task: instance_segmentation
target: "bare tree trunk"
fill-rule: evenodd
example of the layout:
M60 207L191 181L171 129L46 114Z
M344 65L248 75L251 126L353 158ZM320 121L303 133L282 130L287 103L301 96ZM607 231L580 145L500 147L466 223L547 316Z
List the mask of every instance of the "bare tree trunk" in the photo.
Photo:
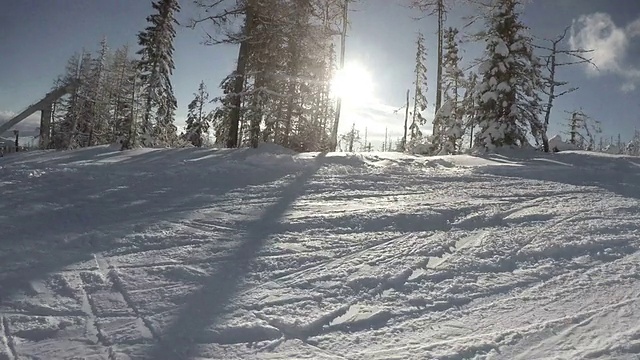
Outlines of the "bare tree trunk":
M442 128L438 114L440 108L442 104L442 83L443 61L443 25L445 13L444 4L444 0L437 0L436 6L437 22L438 22L437 29L437 64L436 87L436 99L434 109L434 116L432 133L433 135L433 143L437 148L441 148L442 139L441 128Z
M549 66L550 74L550 84L548 96L548 100L545 112L544 127L542 133L543 148L544 152L550 152L548 137L547 132L550 120L550 116L552 109L553 104L555 97L555 89L556 83L555 79L556 61L557 44L558 43L554 42L552 48L552 52L549 59L550 61L550 68Z
M353 147L355 139L355 122L352 126L352 129L349 135L349 139L348 152L353 152Z
M365 127L364 144L364 150L362 151L367 151L368 137L368 129L369 128Z
M547 94L548 98L545 111L545 117L541 136L543 144L543 148L546 153L550 151L547 131L549 126L551 113L555 99L579 89L576 86L556 94L556 88L564 86L569 82L556 80L556 71L558 67L582 64L588 64L597 68L596 64L591 59L586 56L594 50L580 49L575 50L558 48L566 37L568 32L572 28L569 25L560 36L553 40L546 40L551 43L551 47L535 46L543 50L549 51L549 55L545 57L547 61L546 65L549 72L548 82L549 86ZM558 60L557 55L562 53L567 60ZM572 129L572 144L575 140L575 134Z
M345 55L346 37L347 33L348 17L348 10L349 0L344 0L343 19L343 27L341 35L341 47L340 66L340 70L344 69ZM342 98L338 97L334 124L332 133L331 142L331 151L335 151L337 147L337 137L339 124L341 113Z
M235 73L234 86L234 95L231 100L232 107L230 113L229 135L226 144L228 148L234 148L239 146L239 133L242 99L242 94L244 89L246 70L249 54L250 46L249 39L251 31L251 25L253 22L253 9L251 4L249 4L246 11L245 26L245 30L246 38L241 42L239 50L237 65Z
M385 128L385 138L383 147L383 151L385 152L387 151L388 143L388 128Z
M264 104L262 90L261 90L264 85L264 74L259 74L255 82L255 88L258 89L256 94L254 95L254 99L253 106L254 110L251 118L249 127L250 135L250 143L253 148L258 148L260 141L260 125L262 121L262 111Z
M443 57L443 29L444 17L445 13L443 0L438 0L437 7L437 16L438 20L437 38L438 36L437 45L437 55L438 59L437 64L436 94L435 113L437 113L441 106L442 100L442 73L443 63L442 65Z
M294 96L297 91L296 80L289 80L289 87L286 114L283 144L281 144L289 148L290 144L290 139L292 130L293 112L294 100Z
M129 124L128 134L127 139L123 142L121 150L130 149L135 146L136 138L136 133L135 108L136 86L136 76L133 76L132 81L133 81L132 88L132 93L130 101L131 103L131 110Z
M410 90L407 90L406 97L405 115L404 128L404 133L403 137L402 146L403 151L407 151L407 143L408 123L409 114L410 98Z

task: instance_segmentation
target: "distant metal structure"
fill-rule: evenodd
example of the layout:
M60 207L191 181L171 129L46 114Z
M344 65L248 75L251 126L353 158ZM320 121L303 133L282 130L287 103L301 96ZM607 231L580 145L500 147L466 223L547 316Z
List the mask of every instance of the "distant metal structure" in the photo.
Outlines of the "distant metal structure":
M30 106L12 119L0 125L0 134L4 133L37 111L41 111L39 142L40 148L44 149L48 148L50 139L52 114L53 103L61 97L74 91L80 84L79 80L73 80L66 84L46 94L44 98Z

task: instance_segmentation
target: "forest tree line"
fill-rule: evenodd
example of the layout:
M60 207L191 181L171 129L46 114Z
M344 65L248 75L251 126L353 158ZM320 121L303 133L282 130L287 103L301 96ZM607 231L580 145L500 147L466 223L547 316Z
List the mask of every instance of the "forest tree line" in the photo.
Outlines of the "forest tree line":
M344 52L344 40L348 22L347 9L352 0L242 0L227 2L215 0L193 0L203 15L186 25L194 28L201 26L208 28L207 45L236 44L238 51L236 67L220 84L221 96L211 97L204 82L199 84L188 109L185 129L179 135L174 121L177 103L170 80L173 70L173 41L175 37L176 15L180 10L179 0L156 0L146 28L138 34L139 49L135 52L125 45L112 51L104 39L97 52L76 54L69 59L65 73L55 81L54 88L77 78L81 85L71 94L59 100L54 107L52 148L69 148L118 143L125 149L139 146L150 147L203 146L212 143L225 147L257 146L262 142L271 142L299 151L326 151L335 149L339 102L331 92L331 81L340 67L339 52ZM547 133L554 102L558 97L577 90L561 80L560 66L592 63L587 50L564 49L564 34L543 44L536 43L520 19L521 0L452 1L448 0L406 0L408 5L437 20L436 49L437 65L433 72L426 68L428 51L425 36L421 34L417 37L412 102L407 101L403 138L399 140L395 150L420 152L426 154L457 154L471 149L490 151L499 147L524 147L532 145L551 152ZM468 69L462 69L461 47L464 43L460 29L446 26L447 15L454 6L477 6L480 11L474 20L482 30L464 34L466 39L485 42L485 51ZM586 115L574 123L573 133L580 133L580 147L595 149L598 127ZM430 93L434 97L432 134L423 134ZM436 90L427 89L427 80L434 73L436 77ZM354 130L340 137L350 136L352 149L355 136Z

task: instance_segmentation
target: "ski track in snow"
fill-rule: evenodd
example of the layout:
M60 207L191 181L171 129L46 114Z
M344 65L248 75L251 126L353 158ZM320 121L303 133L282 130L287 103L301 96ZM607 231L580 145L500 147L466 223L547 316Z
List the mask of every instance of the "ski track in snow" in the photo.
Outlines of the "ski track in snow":
M517 359L552 358L629 359L640 357L640 242L638 235L640 212L637 159L584 153L424 157L389 153L347 154L297 154L269 145L261 149L221 150L196 149L115 151L105 146L66 152L45 151L19 154L0 158L0 359L257 359L311 358L316 359Z

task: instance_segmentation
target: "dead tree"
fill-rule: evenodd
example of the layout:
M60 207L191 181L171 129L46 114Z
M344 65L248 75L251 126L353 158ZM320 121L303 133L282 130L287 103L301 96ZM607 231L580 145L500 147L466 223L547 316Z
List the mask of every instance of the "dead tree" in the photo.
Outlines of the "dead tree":
M595 148L595 135L602 133L600 122L591 118L581 110L576 111L564 111L570 115L568 126L569 130L570 143L583 149L591 151Z
M410 5L411 7L416 8L429 16L436 16L437 20L437 56L436 83L436 96L434 113L438 112L442 104L442 92L443 52L444 30L444 25L448 11L445 0L411 0ZM437 124L434 124L434 128L436 128Z
M566 37L571 26L567 26L561 35L553 39L543 39L550 44L547 46L536 46L536 48L549 52L545 55L540 57L545 60L548 74L545 78L546 85L544 89L544 93L547 97L547 102L544 106L545 117L541 134L544 152L549 152L548 130L552 108L554 103L557 98L578 90L578 87L572 87L558 92L558 88L569 85L568 81L561 81L557 79L557 71L559 67L574 65L585 64L593 66L597 69L597 67L590 57L586 56L594 50L588 49L570 49L562 48L561 44Z
M403 151L407 151L407 144L408 124L409 115L410 97L410 90L407 90L406 97L405 115L404 124L404 133L402 141L402 149Z
M343 9L342 30L340 34L341 43L340 58L340 64L339 69L343 71L345 62L346 40L348 28L349 7L349 3L354 0L344 0ZM331 139L331 150L335 152L337 145L337 137L340 119L341 115L342 101L342 97L338 95L336 108L335 113L335 119L332 130Z

